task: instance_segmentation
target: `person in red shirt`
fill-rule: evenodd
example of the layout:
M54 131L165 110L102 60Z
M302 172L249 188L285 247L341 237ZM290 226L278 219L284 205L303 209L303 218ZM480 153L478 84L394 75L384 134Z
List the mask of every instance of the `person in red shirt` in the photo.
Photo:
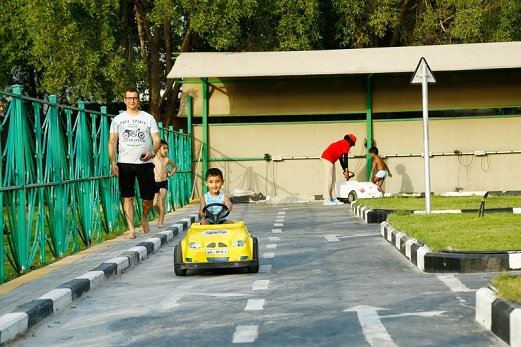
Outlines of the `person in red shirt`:
M336 198L336 194L334 188L336 178L334 162L339 161L343 170L344 176L347 180L349 176L348 161L348 154L351 147L355 146L356 142L356 137L352 134L346 134L342 140L330 144L322 154L321 159L323 163L325 172L325 180L323 196L324 201L323 205L342 205L343 203Z

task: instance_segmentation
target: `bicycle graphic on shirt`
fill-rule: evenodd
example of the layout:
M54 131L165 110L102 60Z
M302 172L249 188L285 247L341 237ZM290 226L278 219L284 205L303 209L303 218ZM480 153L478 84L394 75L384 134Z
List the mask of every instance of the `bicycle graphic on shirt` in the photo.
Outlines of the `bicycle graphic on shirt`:
M138 137L136 138L142 139L145 137L145 133L141 131L140 130L140 129L135 130L137 131L129 130L125 130L122 135L124 139L134 138Z

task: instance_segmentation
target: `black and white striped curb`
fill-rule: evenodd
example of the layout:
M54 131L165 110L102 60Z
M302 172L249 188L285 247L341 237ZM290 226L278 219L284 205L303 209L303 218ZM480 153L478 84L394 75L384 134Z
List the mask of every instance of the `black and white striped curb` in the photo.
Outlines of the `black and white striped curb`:
M386 222L382 222L380 228L381 236L394 246L416 266L421 270L425 272L436 273L461 273L515 271L521 269L521 252L517 251L489 252L433 252L423 243L392 227L390 223Z
M389 214L395 212L395 210L383 210L385 209L373 210L365 206L358 206L355 201L351 206L353 213L364 220L367 224L374 223L380 223L384 222ZM521 207L510 207L508 208L503 208L485 209L484 214L491 213L504 212L508 213L521 214ZM480 209L467 209L459 210L432 210L431 213L440 213L438 214L447 213L452 214L469 213L473 213L478 214ZM405 211L410 213L419 214L424 214L426 211L415 210L417 211Z
M480 288L476 294L476 311L475 318L478 323L499 337L508 344L513 347L517 347L521 346L521 308L510 302L499 299L496 295L494 291L488 288Z
M17 307L11 312L0 317L0 347L12 340L32 327L37 323L50 316L54 313L68 307L74 301L90 290L102 287L110 277L120 274L125 270L139 263L187 229L193 223L200 220L199 214L195 213L182 219L150 238L125 251L119 256L104 262L95 268L76 278L57 287L39 298Z
M386 220L388 215L394 211L388 210L373 210L365 206L361 206L353 202L351 205L352 212L358 217L363 219L367 224L374 223L380 223Z

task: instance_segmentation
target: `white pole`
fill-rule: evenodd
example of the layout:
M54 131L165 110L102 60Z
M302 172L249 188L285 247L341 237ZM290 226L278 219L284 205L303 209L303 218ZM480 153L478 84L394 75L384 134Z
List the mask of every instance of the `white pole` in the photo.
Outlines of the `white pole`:
M424 146L424 159L425 181L425 197L426 213L429 214L431 213L431 199L430 176L430 160L429 139L428 116L428 97L427 64L424 62L422 72L422 94L423 116L423 124Z

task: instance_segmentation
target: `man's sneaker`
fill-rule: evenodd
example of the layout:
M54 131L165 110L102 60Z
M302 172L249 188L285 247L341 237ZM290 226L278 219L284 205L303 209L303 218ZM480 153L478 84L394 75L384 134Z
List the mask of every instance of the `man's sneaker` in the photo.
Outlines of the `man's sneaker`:
M324 199L323 205L327 205L332 206L337 204L332 200L330 199Z
M336 205L343 205L344 203L335 198L335 199L332 200L332 202Z

